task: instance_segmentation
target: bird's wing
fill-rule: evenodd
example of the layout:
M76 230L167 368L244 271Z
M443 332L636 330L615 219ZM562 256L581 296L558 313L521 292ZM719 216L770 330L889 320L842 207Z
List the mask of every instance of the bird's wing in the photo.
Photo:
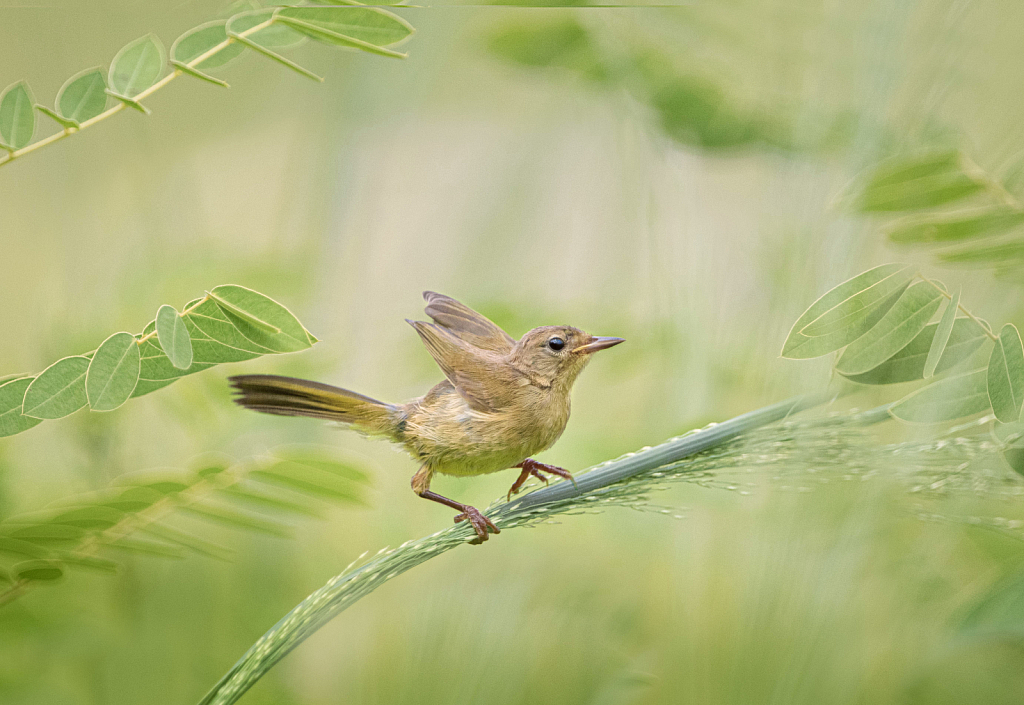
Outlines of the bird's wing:
M428 291L423 293L427 304L425 312L438 325L448 330L458 338L477 348L502 354L508 353L515 346L515 340L490 320L461 303L447 296Z
M492 412L507 406L512 402L516 391L520 386L517 372L507 363L502 355L470 345L446 328L437 324L410 320L409 322L418 332L426 347L445 375L459 393L475 411Z

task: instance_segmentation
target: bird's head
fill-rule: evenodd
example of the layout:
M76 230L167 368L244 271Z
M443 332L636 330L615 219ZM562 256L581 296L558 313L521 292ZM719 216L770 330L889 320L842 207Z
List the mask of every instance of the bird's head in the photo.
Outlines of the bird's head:
M620 338L593 336L572 326L544 326L529 331L516 344L511 354L511 362L532 379L542 384L563 388L567 391L595 352L609 348L624 341Z

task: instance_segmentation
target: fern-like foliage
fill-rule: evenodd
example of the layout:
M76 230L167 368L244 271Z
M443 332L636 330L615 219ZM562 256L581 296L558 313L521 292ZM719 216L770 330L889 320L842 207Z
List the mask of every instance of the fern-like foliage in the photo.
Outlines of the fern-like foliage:
M1009 322L997 332L963 305L960 290L950 293L941 283L926 277L909 265L889 264L876 267L833 287L809 307L794 324L783 347L782 357L808 359L842 351L835 363L835 371L855 384L886 385L923 381L928 382L892 405L889 412L896 418L909 423L936 424L984 414L992 414L994 436L1005 449L1005 457L1013 468L1024 475L1024 459L1018 451L1024 428L1020 422L1024 401L1024 349L1019 330ZM953 174L941 177L947 192L963 192L974 188L969 181ZM871 203L893 203L896 191L888 191L884 202L880 193L871 197ZM914 203L924 198L922 190L913 191ZM884 191L881 179L875 178L876 188ZM991 341L991 350L982 349Z
M281 537L290 536L289 518L319 517L330 504L361 504L370 473L362 465L319 448L283 447L266 456L237 462L224 458L208 458L188 470L145 471L124 475L106 489L65 498L35 512L12 516L0 522L0 585L0 605L11 602L38 584L59 579L69 570L86 569L115 572L118 554L130 553L178 559L194 553L218 559L230 558L231 550L183 528L175 520L180 515L189 515L204 521Z
M950 266L991 268L998 274L1018 273L1024 265L1024 205L1013 193L1024 174L1024 165L1019 164L998 177L987 172L958 150L942 150L893 157L869 169L848 196L849 205L857 212L889 218L883 227L889 241L897 246L927 249L932 252L939 263Z
M0 93L0 149L7 152L0 159L0 166L35 150L73 135L129 107L148 115L151 110L141 101L183 74L225 88L228 84L210 72L251 51L278 63L306 77L319 81L324 79L279 53L311 39L325 45L397 58L407 56L391 48L406 40L415 30L403 18L385 10L353 4L284 6L263 8L254 2L236 3L236 13L226 19L209 22L189 30L175 40L168 52L157 36L150 34L128 43L115 56L106 72L101 67L89 68L70 77L56 94L53 108L37 104L26 81L15 82ZM56 122L61 130L35 142L36 109Z
M32 428L46 419L62 418L86 406L97 411L108 411L118 408L130 398L144 395L167 386L183 376L199 372L221 363L244 361L267 354L294 352L309 348L317 341L285 307L262 294L238 285L222 285L186 305L180 314L171 306L162 306L140 335L123 332L112 334L95 351L59 360L37 375L15 375L0 382L0 437L13 435Z

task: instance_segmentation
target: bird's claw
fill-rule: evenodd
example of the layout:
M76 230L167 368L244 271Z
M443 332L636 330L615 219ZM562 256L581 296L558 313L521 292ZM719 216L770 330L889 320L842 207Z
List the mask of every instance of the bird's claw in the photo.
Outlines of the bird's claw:
M542 481L547 485L550 481L541 473L549 473L561 477L570 481L576 487L576 482L573 476L569 471L559 467L539 462L531 459L528 459L516 467L522 468L520 475L509 490L507 497L508 502L513 494L517 494L524 483L532 476Z
M457 523L468 520L476 533L477 538L471 541L472 544L480 544L488 539L488 532L498 534L500 531L493 522L474 507L467 506L464 512L454 517L454 522Z

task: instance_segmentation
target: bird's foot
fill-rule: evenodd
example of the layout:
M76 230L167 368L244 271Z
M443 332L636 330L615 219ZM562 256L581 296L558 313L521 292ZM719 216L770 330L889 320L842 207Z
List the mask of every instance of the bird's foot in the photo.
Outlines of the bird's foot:
M461 514L455 516L454 521L457 523L468 520L477 534L477 538L469 542L475 544L480 544L488 539L488 531L497 534L501 532L492 521L486 517L478 510L471 506L465 505Z
M508 492L507 499L510 500L512 495L517 493L524 483L532 476L548 484L548 479L543 473L553 474L568 480L575 485L575 479L569 471L559 467L539 462L532 459L526 459L521 463L513 467L522 468L522 471Z

